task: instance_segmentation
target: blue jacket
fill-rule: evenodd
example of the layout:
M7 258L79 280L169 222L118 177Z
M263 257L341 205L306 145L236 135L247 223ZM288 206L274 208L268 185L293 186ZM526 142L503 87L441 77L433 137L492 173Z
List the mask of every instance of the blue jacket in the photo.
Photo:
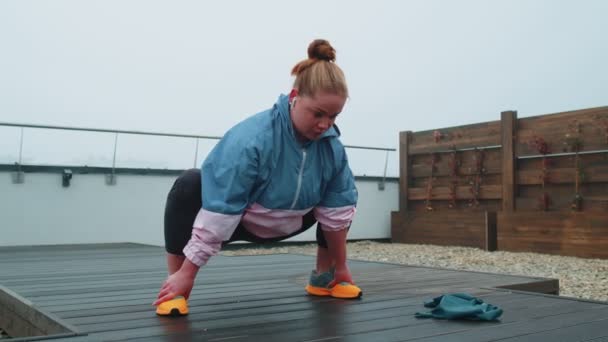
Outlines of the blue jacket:
M262 238L284 236L299 230L302 225L302 216L312 210L324 230L339 230L349 225L354 215L357 199L357 193L353 175L350 169L344 147L338 139L340 133L336 126L331 127L317 140L302 145L296 139L289 112L288 97L282 94L272 108L247 118L229 130L213 149L202 164L202 207L194 223L193 237L184 250L187 257L196 264L204 264L209 257L217 253L222 241L228 240L240 221L246 229Z

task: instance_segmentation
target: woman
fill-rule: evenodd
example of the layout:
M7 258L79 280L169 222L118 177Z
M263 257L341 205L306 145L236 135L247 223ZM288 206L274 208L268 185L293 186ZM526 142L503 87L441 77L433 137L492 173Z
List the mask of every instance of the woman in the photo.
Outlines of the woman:
M342 298L358 298L362 291L355 286L346 263L346 236L355 212L357 192L344 148L339 139L339 129L333 124L348 98L348 90L342 70L335 63L335 50L326 40L315 40L308 47L309 58L298 63L292 70L295 80L290 96L281 95L272 108L248 118L230 129L210 153L199 170L188 170L176 180L168 196L165 214L165 236L169 276L163 285L155 303L159 314L170 313L175 306L171 300L177 297L183 306L182 314L187 312L185 301L189 296L198 270L227 243L238 240L260 243L279 241L301 233L317 222L317 263L306 289L309 294Z

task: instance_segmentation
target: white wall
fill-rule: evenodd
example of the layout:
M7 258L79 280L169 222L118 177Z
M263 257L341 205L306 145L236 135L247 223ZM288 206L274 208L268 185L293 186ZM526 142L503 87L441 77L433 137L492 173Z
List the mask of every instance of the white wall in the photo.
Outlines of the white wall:
M10 172L0 172L0 246L124 242L132 242L156 245L163 245L163 214L166 195L176 176L134 175L118 175L116 186L107 186L103 174L74 174L69 187L61 187L61 174L39 173L27 173L23 184L12 184ZM398 209L398 184L395 180L387 181L385 191L379 191L376 180L358 180L359 200L356 219L349 235L349 239L373 239L390 237L390 211ZM314 228L307 232L291 239L293 241L311 241L315 239Z

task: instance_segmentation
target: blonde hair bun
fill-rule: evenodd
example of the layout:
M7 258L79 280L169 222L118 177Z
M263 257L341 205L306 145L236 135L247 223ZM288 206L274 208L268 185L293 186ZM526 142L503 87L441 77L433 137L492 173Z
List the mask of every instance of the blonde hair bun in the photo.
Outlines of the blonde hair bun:
M331 62L335 62L336 56L336 51L327 40L317 39L310 44L308 48L308 58L313 59L323 60Z
M297 63L291 70L291 75L296 76L293 86L294 89L298 89L298 94L302 96L313 96L320 91L324 91L348 97L348 90L343 72L335 62L336 56L336 51L327 40L321 39L317 39L308 45L308 58Z

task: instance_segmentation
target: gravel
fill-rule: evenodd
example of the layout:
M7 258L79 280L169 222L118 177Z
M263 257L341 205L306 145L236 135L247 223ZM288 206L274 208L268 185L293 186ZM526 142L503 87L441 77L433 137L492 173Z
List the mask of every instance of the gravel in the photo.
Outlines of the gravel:
M533 253L519 253L499 251L489 252L475 248L389 243L370 241L348 242L348 258L355 260L376 261L417 266L426 266L460 270L468 270L503 274L552 278L560 279L560 295L570 297L603 301L608 301L608 260L600 259L591 259ZM250 255L288 253L312 255L316 255L316 244L289 244L270 247L244 247L222 251L220 255Z

